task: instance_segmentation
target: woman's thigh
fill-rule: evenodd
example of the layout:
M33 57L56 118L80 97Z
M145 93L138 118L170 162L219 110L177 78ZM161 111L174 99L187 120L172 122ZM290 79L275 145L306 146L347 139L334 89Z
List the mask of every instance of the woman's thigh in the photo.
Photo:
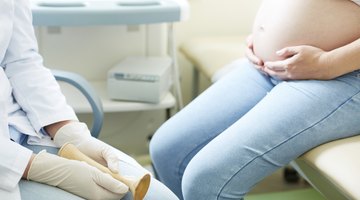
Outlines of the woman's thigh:
M240 118L260 100L262 99L273 86L267 77L260 73L246 60L233 63L239 66L228 75L222 78L169 120L162 125L155 134L151 141L150 148L150 152L152 159L160 180L173 190L177 195L181 196L181 181L182 175L188 163L197 152L210 141Z
M355 72L331 81L293 81L280 83L253 108L231 126L205 146L191 161L186 168L183 179L183 190L184 198L189 200L198 198L213 199L240 199L257 183L265 177L305 152L325 142L355 135L360 133L360 79Z

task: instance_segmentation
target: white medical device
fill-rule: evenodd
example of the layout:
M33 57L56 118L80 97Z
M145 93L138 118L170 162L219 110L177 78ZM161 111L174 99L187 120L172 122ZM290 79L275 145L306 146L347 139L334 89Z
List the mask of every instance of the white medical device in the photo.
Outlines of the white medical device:
M108 71L107 88L109 98L115 100L123 100L156 103L160 102L170 89L171 83L171 71L172 59L168 57L127 57Z

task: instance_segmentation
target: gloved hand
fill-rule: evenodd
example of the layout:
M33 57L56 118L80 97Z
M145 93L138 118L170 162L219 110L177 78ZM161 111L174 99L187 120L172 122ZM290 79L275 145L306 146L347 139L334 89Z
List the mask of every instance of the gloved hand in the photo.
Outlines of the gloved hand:
M54 143L60 147L66 143L70 143L74 145L83 153L99 163L103 165L108 167L113 173L118 173L120 160L135 166L135 167L142 168L142 166L135 161L135 160L111 146L91 136L90 132L88 128L85 123L75 122L70 122L59 129L56 133L54 137Z
M121 182L113 178L108 174L102 172L96 168L87 164L84 162L66 159L56 155L50 154L44 150L36 155L30 166L27 178L34 181L58 187L64 190L87 199L120 199L128 192L129 188Z

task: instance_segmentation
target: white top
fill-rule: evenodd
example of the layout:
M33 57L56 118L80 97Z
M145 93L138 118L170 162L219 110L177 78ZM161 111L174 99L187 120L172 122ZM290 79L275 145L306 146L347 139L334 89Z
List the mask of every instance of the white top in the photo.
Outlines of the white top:
M0 27L1 31L0 38L0 143L0 199L20 199L18 183L30 158L32 151L10 140L9 125L18 131L31 136L40 140L43 136L41 129L45 126L63 120L78 120L73 110L66 102L55 79L50 71L43 66L42 59L38 52L37 44L32 24L32 20L29 0L0 0Z

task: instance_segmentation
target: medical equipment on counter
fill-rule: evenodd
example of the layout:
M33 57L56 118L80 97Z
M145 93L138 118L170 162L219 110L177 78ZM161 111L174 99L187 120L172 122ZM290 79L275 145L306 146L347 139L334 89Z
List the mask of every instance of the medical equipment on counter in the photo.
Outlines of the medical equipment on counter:
M181 88L179 78L179 74L174 37L173 22L185 20L189 18L189 6L187 0L31 0L32 11L33 15L33 24L36 26L82 26L105 25L122 25L141 24L168 23L168 48L169 54L172 59L172 76L174 83L174 90L176 97L179 110L183 107ZM114 102L102 98L104 105L104 109L113 108ZM145 106L148 109L163 107L169 108L169 100L158 106ZM116 110L130 110L130 108L124 108L120 104L116 104ZM132 110L136 110L144 107L144 104L139 104L138 108Z
M108 72L107 84L108 94L110 99L119 100L139 101L142 102L159 103L169 90L171 85L171 70L172 60L168 57L128 57L116 65Z

